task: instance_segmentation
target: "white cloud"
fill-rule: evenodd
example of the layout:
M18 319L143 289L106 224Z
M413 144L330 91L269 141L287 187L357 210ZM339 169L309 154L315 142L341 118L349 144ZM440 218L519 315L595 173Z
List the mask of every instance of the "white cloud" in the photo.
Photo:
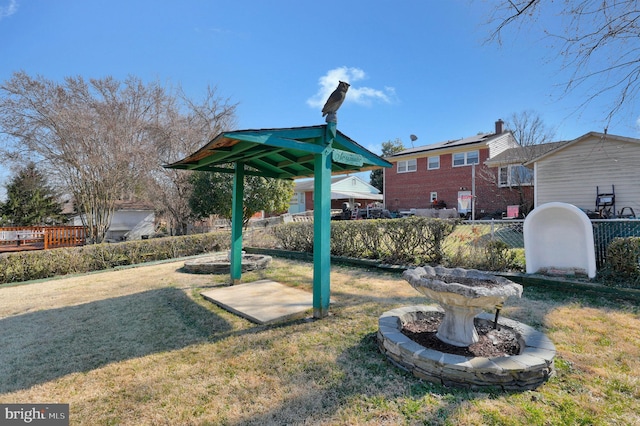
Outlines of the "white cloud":
M16 13L18 9L18 4L17 0L9 0L9 4L6 6L0 6L0 20L4 18L8 17Z
M313 108L322 108L329 96L336 88L339 81L343 81L347 82L351 85L347 93L345 102L351 102L362 105L369 106L376 101L387 103L391 103L395 98L395 89L391 87L386 87L382 90L364 86L357 86L357 82L366 78L366 73L362 70L358 68L351 68L344 66L330 70L324 75L320 77L318 83L320 87L316 93L306 101L309 106Z

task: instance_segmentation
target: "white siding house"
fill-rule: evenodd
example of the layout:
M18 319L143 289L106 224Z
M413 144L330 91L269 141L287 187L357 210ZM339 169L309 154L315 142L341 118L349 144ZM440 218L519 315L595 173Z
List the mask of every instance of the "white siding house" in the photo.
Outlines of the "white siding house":
M349 202L352 204L357 200L365 202L383 201L383 196L378 189L354 175L344 175L340 176L332 176L331 191L332 208L338 208L341 202ZM313 209L313 199L314 183L313 179L302 179L296 181L296 183L288 212L292 214L299 213Z
M153 207L151 204L125 201L118 201L109 227L105 236L105 241L114 242L126 240L140 239L153 234L155 231L155 215ZM78 215L71 218L70 223L74 226L83 226L82 218Z
M332 193L332 199L366 199L378 201L382 201L383 198L378 189L356 176L350 175L352 176L343 176L332 179L331 191Z
M143 235L153 235L155 228L155 214L153 210L149 209L119 209L114 212L110 226L105 237L107 241L120 241L125 240L141 239Z
M597 187L600 193L609 193L615 190L616 215L625 207L631 207L637 216L640 215L640 139L590 132L534 159L527 164L534 164L535 174L535 183L534 202L536 207L549 202L558 201L572 204L584 210L596 210Z
M489 158L492 158L509 149L519 147L518 143L515 140L511 131L503 134L492 140L487 144L489 148Z

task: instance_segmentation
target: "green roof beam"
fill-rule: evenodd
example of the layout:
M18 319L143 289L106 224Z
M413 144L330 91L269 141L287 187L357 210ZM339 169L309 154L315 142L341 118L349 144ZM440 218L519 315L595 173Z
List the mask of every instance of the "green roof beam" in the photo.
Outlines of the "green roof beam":
M262 170L245 170L245 175L266 177L282 179L291 179L290 174L275 173ZM230 174L234 173L234 169L230 168L211 166L206 166L196 169L187 169L192 170L211 172L224 173Z
M234 162L226 160L226 159L232 156L236 156L241 153L249 150L253 148L253 144L236 144L230 149L219 149L211 150L214 154L211 155L198 161L197 164L202 166L207 165L211 163L218 163L222 161L227 162Z
M253 133L225 133L224 136L226 137L248 142L263 144L263 145L276 146L285 149L290 149L313 153L320 153L324 150L322 146L312 143L307 143L292 139L279 137L269 134L260 134L251 132Z

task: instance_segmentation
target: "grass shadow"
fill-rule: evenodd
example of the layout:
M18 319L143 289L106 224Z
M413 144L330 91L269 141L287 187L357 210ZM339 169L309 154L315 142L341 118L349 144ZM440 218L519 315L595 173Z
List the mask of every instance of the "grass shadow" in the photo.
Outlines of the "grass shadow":
M328 417L343 424L350 424L353 419L366 419L368 424L417 424L444 425L451 414L465 406L467 401L490 398L490 392L476 392L463 389L449 388L420 380L409 373L391 364L379 350L375 333L367 333L359 340L340 354L336 361L340 374L327 370L325 378L308 387L306 392L298 393L292 396L273 409L244 419L228 423L233 425L300 424L313 424L326 422ZM317 365L318 372L328 367ZM342 413L337 418L333 417L337 411Z
M196 343L206 341L212 334L231 330L231 324L191 299L183 291L173 288L164 288L69 307L33 312L2 319L0 325L2 332L2 350L0 354L0 394L27 388L77 372L86 372L111 363L177 349Z

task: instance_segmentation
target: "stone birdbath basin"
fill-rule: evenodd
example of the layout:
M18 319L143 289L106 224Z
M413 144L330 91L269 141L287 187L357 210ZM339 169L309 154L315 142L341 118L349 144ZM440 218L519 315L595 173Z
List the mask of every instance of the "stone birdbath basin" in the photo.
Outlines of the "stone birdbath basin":
M523 291L522 286L502 277L496 276L476 270L468 270L460 268L451 268L426 266L406 270L403 274L403 278L407 281L417 290L426 296L438 302L444 310L444 317L438 329L436 336L443 342L460 347L466 347L478 342L479 337L474 324L474 318L485 309L492 309L502 304L510 296L521 297Z

